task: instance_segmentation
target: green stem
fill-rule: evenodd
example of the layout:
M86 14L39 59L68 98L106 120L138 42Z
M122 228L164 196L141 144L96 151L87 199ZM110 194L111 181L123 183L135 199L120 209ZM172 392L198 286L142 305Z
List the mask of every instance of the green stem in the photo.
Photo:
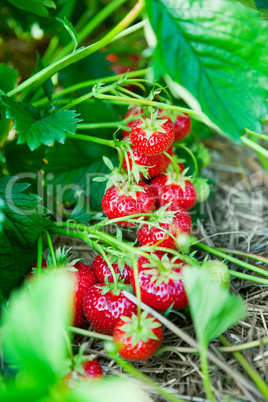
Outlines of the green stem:
M83 82L81 83L75 84L53 94L52 99L53 100L54 100L69 93L74 92L87 87L92 86L98 83L98 82L107 83L113 82L118 80L121 78L126 76L126 73L122 73L124 74L120 74L107 77L100 78ZM128 77L137 77L145 75L152 69L148 68L147 69L143 69L127 73ZM45 97L32 104L36 107L43 106L48 103L48 101L46 97Z
M68 352L71 362L72 370L74 367L74 358L71 344L70 339L65 329L66 328L62 328L64 337L65 339Z
M248 146L249 147L262 155L266 158L268 158L268 150L267 150L263 147L257 143L256 143L248 138L243 136L241 138L244 144Z
M177 181L180 174L180 169L177 162L175 161L173 157L166 152L162 153L171 161L172 165L174 168L176 172L176 179Z
M74 327L69 325L67 329L71 332L73 332L75 333L83 336L90 337L103 340L106 341L112 341L113 339L113 337L111 336L98 333L97 333L79 328Z
M176 143L175 146L178 147L179 147L185 150L191 157L194 163L195 168L195 172L194 176L195 180L197 178L199 169L198 168L198 164L196 159L193 153L187 146L180 144Z
M96 15L91 19L89 21L81 31L77 34L78 44L80 45L90 34L94 29L98 26L118 8L126 2L126 0L113 0ZM52 61L56 61L72 52L73 48L73 43L72 41L66 45L56 56Z
M76 51L60 60L53 63L31 77L19 85L8 93L8 96L12 96L31 86L33 90L36 90L40 85L59 71L99 50L110 43L112 39L133 22L137 17L143 9L145 4L144 0L138 0L138 1L131 11L106 35L99 41L91 45Z
M114 140L110 140L102 139L100 138L87 135L79 134L78 133L74 134L66 133L66 137L71 139L75 139L80 140L92 142L111 147L115 148L115 142Z
M263 134L259 134L248 129L246 129L246 132L250 134L250 135L257 136L255 137L263 139L267 141L268 141L268 135ZM243 139L245 137L242 137L242 141Z
M262 262L266 264L268 264L268 258L264 257L260 255L255 254L248 252L246 252L235 250L223 248L220 248L216 247L215 249L226 253L231 254L242 256L247 258L256 260Z
M113 277L113 281L115 285L115 289L119 288L118 287L118 283L116 275L113 267L111 263L103 249L100 245L101 244L97 244L96 247L98 249L102 256L104 260L107 264L111 272Z
M203 345L202 344L200 351L200 356L201 368L203 376L202 381L203 379L203 383L207 397L210 400L208 401L214 402L216 401L212 391L211 386L208 367L207 350L207 348Z
M87 130L101 128L115 128L128 129L128 126L124 125L124 121L120 121L116 122L108 122L92 123L82 124L78 124L77 127L80 130Z
M242 344L237 345L233 346L231 343L229 344L221 342L222 343L226 346L225 347L221 347L220 346L219 351L226 352L233 352L250 349L253 348L258 347L262 344L263 345L268 344L268 337L267 337L260 340L253 341Z
M55 255L53 246L51 238L49 232L46 230L43 231L46 237L49 249L51 256L54 266L55 267L57 267L57 264Z
M194 245L198 247L198 248L202 248L201 249L217 256L223 259L225 259L231 262L244 268L252 271L261 275L268 277L268 272L260 268L254 266L222 252L215 249L204 244L200 242Z
M260 284L268 286L268 280L266 279L265 279L250 275L240 272L229 269L230 275L237 278L244 280L251 281L251 282Z
M122 169L124 156L123 153L122 149L119 146L118 150L119 156L119 163L117 171L120 175Z
M41 233L38 238L37 247L37 277L40 277L41 275L42 263L43 245L43 238L42 233Z
M106 346L105 344L107 353L110 355L113 360L115 360L118 365L124 370L130 374L135 378L148 385L167 400L171 402L182 402L182 400L175 396L167 392L161 387L156 383L149 378L149 377L142 373L131 364L127 362L121 357L113 350L113 346L107 345Z
M135 257L133 260L133 267L135 286L136 294L138 302L137 305L138 326L138 329L140 329L140 324L141 306L141 292L139 280L139 274L138 269L137 258L135 255Z
M264 380L263 380L257 372L246 359L240 352L237 351L232 353L234 356L244 369L246 371L249 376L254 382L261 392L266 399L267 401L268 399L268 387ZM225 346L230 347L233 345L222 335L218 337L219 341Z

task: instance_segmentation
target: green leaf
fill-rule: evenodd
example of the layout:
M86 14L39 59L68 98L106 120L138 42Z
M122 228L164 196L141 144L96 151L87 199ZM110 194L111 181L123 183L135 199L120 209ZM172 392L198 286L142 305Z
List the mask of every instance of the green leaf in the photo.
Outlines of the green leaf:
M40 16L45 17L49 15L47 8L56 8L56 4L51 0L8 0L9 4L10 3L16 7L36 14Z
M18 72L11 67L1 62L0 67L0 90L1 90L6 93L7 92L14 88L16 83L18 79ZM6 108L2 105L0 105L0 148L4 143L9 133L11 126L12 122L11 119L7 119L5 116L6 112Z
M5 203L4 202L2 198L0 198L0 232L1 232L3 227L2 225L5 219L5 215L3 211Z
M266 22L259 19L258 12L231 0L179 0L175 2L171 0L147 0L147 7L149 18L157 39L157 44L154 56L156 74L163 75L174 94L180 95L200 114L200 107L213 123L220 128L221 133L237 143L241 142L240 137L246 128L256 132L262 132L262 125L259 119L267 113L267 105L265 100L268 94L267 58L268 27Z
M12 363L22 372L31 376L43 389L47 388L58 380L60 376L63 362L66 357L66 342L63 331L64 325L70 324L71 318L71 310L72 290L73 284L71 275L64 272L52 272L48 275L46 275L39 280L36 278L31 280L31 285L26 283L22 289L13 293L10 299L9 306L5 311L3 315L3 348L5 356Z
M71 218L77 221L82 223L86 223L89 222L89 221L92 216L93 215L89 213L90 209L90 206L89 201L84 192L81 192L80 196L79 194L78 196L78 200L72 213Z
M222 289L220 285L212 280L209 273L201 268L196 268L192 267L188 268L183 268L183 278L189 303L191 313L199 343L207 347L210 341L222 334L226 330L234 325L246 316L246 309L245 305L240 297L230 294L228 290Z
M53 87L52 79L50 78L42 84L42 87L46 96L47 96L50 101L52 97ZM36 73L44 69L45 67L42 60L38 52L37 54L37 62L35 72Z
M8 297L11 289L20 284L24 276L30 269L36 260L36 243L39 235L43 229L53 224L42 216L49 214L47 210L39 205L40 198L36 195L30 194L26 194L25 191L29 186L29 184L21 183L16 183L16 178L12 177L2 177L0 180L0 197L4 200L5 204L3 210L6 219L3 223L3 229L0 233L0 258L1 262L0 269L0 290L4 297Z
M74 47L73 51L75 51L78 45L78 41L77 34L75 30L75 29L70 21L69 22L65 16L64 19L58 18L56 18L66 29L70 35L74 43Z
M32 105L20 102L16 102L4 95L0 96L0 101L7 109L6 116L10 118L14 119L14 128L19 131L19 135L18 144L22 144L27 143L30 149L34 150L43 144L47 146L52 146L55 140L61 143L64 143L66 138L66 133L74 134L76 131L76 125L80 120L76 118L78 115L74 110L68 110L58 111L52 114L41 117L40 112L35 108Z

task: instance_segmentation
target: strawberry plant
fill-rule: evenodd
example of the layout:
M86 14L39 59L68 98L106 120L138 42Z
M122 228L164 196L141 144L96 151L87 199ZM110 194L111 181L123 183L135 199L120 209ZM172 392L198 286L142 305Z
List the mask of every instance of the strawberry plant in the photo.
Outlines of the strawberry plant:
M249 252L250 240L254 245L255 227L251 228L246 251L222 247L219 238L228 234L230 245L234 236L245 236L245 227L235 227L236 216L232 216L233 232L224 230L226 218L217 232L210 234L208 222L214 223L224 202L214 207L213 200L227 188L229 211L232 197L240 192L243 182L235 183L237 173L243 177L247 190L256 178L247 175L250 169L258 167L262 174L262 184L267 182L268 165L265 145L268 116L267 29L268 1L230 0L124 0L101 1L51 0L1 0L0 20L2 32L0 74L0 299L1 303L0 356L0 400L54 401L113 400L127 401L149 400L150 395L130 379L106 380L118 367L171 402L192 398L196 391L195 387L189 392L175 384L172 390L159 384L173 384L174 380L143 374L143 360L156 364L162 353L175 354L188 353L196 359L193 366L200 375L199 393L211 401L235 397L250 400L268 400L268 388L262 376L239 350L258 346L263 349L268 340L258 333L259 343L232 346L223 333L242 323L246 329L247 306L242 297L251 300L244 291L243 283L254 290L268 285L267 260L259 246ZM237 381L241 395L231 391L228 383L219 385L211 362ZM221 356L221 352L232 353L251 381L247 380ZM236 159L242 152L244 164ZM223 178L217 174L219 170L227 173ZM137 367L126 360L140 362ZM239 198L238 209L244 205ZM248 314L253 310L249 302ZM180 328L183 322L187 331Z

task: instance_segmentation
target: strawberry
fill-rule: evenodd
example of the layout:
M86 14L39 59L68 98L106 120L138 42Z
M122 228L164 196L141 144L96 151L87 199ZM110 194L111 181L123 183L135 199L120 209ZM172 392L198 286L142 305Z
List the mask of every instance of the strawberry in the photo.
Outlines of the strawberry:
M146 183L139 181L137 185L126 183L120 188L115 185L112 186L106 191L102 201L102 207L104 212L109 219L124 217L135 214L150 213L154 210L155 202L154 196L148 185ZM124 221L117 224L125 226L134 226L134 224L129 222Z
M135 304L125 297L121 290L113 288L111 285L107 286L103 283L90 287L84 296L84 312L87 319L90 323L92 327L96 332L111 335L117 323L120 319L121 315L130 316L138 310Z
M160 207L169 203L172 203L172 209L175 210L181 207L186 210L190 210L196 204L197 198L197 193L194 186L185 176L181 175L178 178L172 175L168 174L162 174L152 180L150 185L151 189L155 196L156 207Z
M132 127L130 135L132 144L137 150L146 155L155 155L160 154L167 150L172 144L174 140L174 131L169 119L165 118L159 118L152 115L151 119L147 118L143 119L141 118L137 121L136 121Z
M121 317L121 320L117 324L114 330L113 337L114 342L118 347L118 353L126 359L135 361L146 360L156 353L163 340L163 327L159 321L144 311L140 317L140 322L134 313L131 318L127 317Z
M79 365L77 361L75 368L65 375L64 380L63 378L65 385L66 385L70 388L74 388L77 382L82 381L94 380L98 380L103 378L103 374L102 369L100 364L96 358L92 358L88 357L90 358L82 363L80 362L79 361ZM82 359L87 358L87 355L83 355Z
M220 261L216 260L212 260L206 262L202 264L202 268L203 268L209 271L211 279L219 284L222 288L227 289L231 288L230 287L230 273L227 265L224 263Z
M108 257L116 274L119 274L118 281L122 281L124 279L124 284L131 284L131 275L132 267L128 265L131 264L131 260L125 258L121 258L121 259L108 255ZM103 257L98 255L92 262L92 268L94 272L99 283L104 283L106 277L108 282L113 282L113 277L109 267ZM128 264L126 262L127 259L128 261Z
M161 173L165 171L171 162L169 158L165 154L155 155L147 155L143 154L137 150L133 147L131 147L134 161L137 165L145 166L144 167L148 168L148 175L151 179L157 176ZM132 169L133 163L131 152L127 152L129 163L130 170ZM128 171L127 163L125 157L123 160L123 166L126 171ZM174 154L171 146L167 151L170 155ZM144 178L142 174L141 176L142 180Z
M182 278L182 267L186 263L176 257L170 258L166 255L155 254L154 257L158 259L160 266L156 263L152 264L147 257L140 257L138 261L138 274L141 293L141 300L149 306L160 311L165 311L172 306L172 310L177 310L187 306L188 302ZM136 289L134 274L132 271L131 278L132 287L135 292Z
M154 215L159 214L159 219L156 219L155 216L151 219L150 217L148 221L152 225L147 224L143 224L139 229L137 233L137 238L139 242L142 246L145 245L151 246L154 245L171 249L178 249L178 245L173 238L166 233L167 230L173 236L178 239L180 234L183 233L190 234L192 226L191 218L187 212L182 208L178 208L177 212L169 213L164 208L163 214L161 213L163 208L160 208ZM161 230L161 228L165 229L166 231Z
M179 141L185 138L190 132L192 127L191 118L186 114L182 115L178 115L175 121L174 126L174 142Z

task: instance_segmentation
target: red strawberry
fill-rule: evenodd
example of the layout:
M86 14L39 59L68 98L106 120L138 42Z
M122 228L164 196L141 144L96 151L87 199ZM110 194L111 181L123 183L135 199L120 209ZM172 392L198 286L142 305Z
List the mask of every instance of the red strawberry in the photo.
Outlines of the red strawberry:
M161 227L170 233L175 237L178 237L182 233L190 234L192 226L191 218L187 212L182 208L178 208L177 213L171 214L169 218L163 219L164 223L161 223L161 218L159 219L158 226L153 226L146 224L140 227L137 233L137 237L140 244L149 246L157 244L157 246L172 249L178 249L178 245L173 238L168 235L165 231L161 230Z
M118 347L118 351L121 356L128 360L132 360L136 361L145 360L155 354L162 342L163 338L163 328L159 321L144 311L141 315L139 324L138 318L134 313L131 318L126 317L122 317L115 327L113 335L114 342Z
M77 382L83 380L94 380L101 379L103 378L103 374L101 366L97 359L93 358L92 358L79 365L80 366L77 370L73 370L68 373L64 378L64 383L70 388L74 388Z
M160 154L167 150L172 144L174 140L174 131L172 125L169 120L160 118L146 118L142 120L141 119L134 123L131 130L131 141L134 147L139 151L144 154L149 155L155 155Z
M136 164L148 168L148 175L151 179L157 176L161 173L165 171L171 162L169 158L165 154L155 155L147 155L143 154L137 150L133 147L131 147L133 154L134 160ZM132 169L133 162L132 157L130 152L127 153L128 157L130 170ZM127 163L125 157L123 160L123 166L126 171L128 171ZM171 156L173 153L172 146L167 151ZM143 175L140 176L143 178Z
M84 315L83 308L83 302L84 296L86 292L89 288L97 283L95 275L90 267L86 265L79 261L73 266L79 270L73 273L75 277L76 281L74 292L74 310L73 325L77 327L81 327L83 328L88 326L87 321Z
M112 274L108 265L104 259L103 258L103 257L98 255L93 261L92 264L92 268L96 276L97 280L100 284L105 282L105 278L107 278L108 282L114 282ZM124 279L124 283L126 284L130 284L131 282L131 275L132 267L130 266L122 259L118 261L113 262L114 258L115 257L109 256L108 257L112 263L112 266L116 274L119 274L118 281L120 281Z
M135 304L125 297L122 291L112 289L103 283L89 288L84 297L84 312L86 317L96 332L105 334L112 335L114 329L121 316L130 316L138 310Z
M153 255L158 258L162 265L159 267L156 263L152 265L147 257L139 257L138 264L139 282L141 290L141 300L149 306L160 311L165 311L173 304L172 310L177 310L187 306L188 302L181 274L183 265L185 265L185 262L175 257L171 259L165 255ZM134 275L132 271L131 280L133 289L136 290Z
M177 210L179 206L189 211L196 204L197 198L197 193L192 183L188 180L185 177L181 176L177 179L173 179L168 174L162 174L152 180L150 186L156 198L155 200L157 208L170 203L171 203L173 210Z
M121 189L114 185L107 190L103 198L102 203L102 207L104 212L109 219L124 217L135 214L146 213L150 213L154 210L155 202L154 196L148 185L143 182L139 181L137 185L131 185L131 188L125 187ZM120 222L117 224L124 226L134 226L134 224L123 221L125 222Z
M174 124L174 142L179 141L185 138L190 132L192 127L191 118L186 114L182 115L178 115Z

